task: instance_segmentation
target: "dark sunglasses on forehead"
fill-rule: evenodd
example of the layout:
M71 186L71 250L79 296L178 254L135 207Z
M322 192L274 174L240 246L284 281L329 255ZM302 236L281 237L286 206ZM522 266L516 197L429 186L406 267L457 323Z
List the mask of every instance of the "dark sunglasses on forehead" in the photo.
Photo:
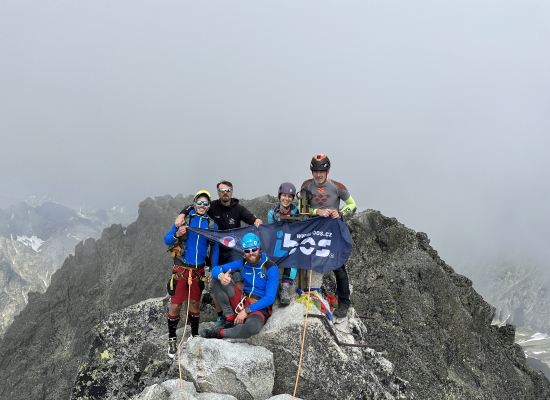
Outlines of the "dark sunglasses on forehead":
M209 206L210 202L208 201L204 201L198 200L195 202L198 206L199 205Z
M259 249L259 247L251 247L253 248L243 249L244 253L249 254L255 252L257 252Z
M223 193L227 193L232 192L232 188L220 188L219 187L218 192Z

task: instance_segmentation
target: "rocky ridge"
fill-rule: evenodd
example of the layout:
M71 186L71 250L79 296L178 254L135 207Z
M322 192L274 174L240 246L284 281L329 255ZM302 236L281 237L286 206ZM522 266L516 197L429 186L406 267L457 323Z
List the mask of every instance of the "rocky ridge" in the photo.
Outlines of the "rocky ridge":
M518 399L550 398L550 384L544 376L527 365L521 347L513 343L515 329L511 324L499 328L491 325L495 310L473 289L469 279L454 272L429 244L428 236L405 227L395 219L385 217L377 211L369 210L357 214L348 224L354 241L354 248L347 266L353 288L352 301L357 313L372 317L364 341L384 344L383 357L394 366L393 374L410 383L407 390L411 397L425 399ZM138 220L126 229L116 225L105 230L99 240L86 240L53 276L51 284L45 294L29 296L29 304L9 328L0 349L0 398L67 398L75 386L75 377L80 369L92 364L89 351L95 343L94 327L114 313L146 299L163 296L170 265L161 239L181 207L189 202L189 198L165 196L146 200L140 204ZM265 215L273 197L251 200L258 215ZM287 382L282 377L292 372L284 368L274 353L275 382ZM326 274L323 285L329 289L335 287L331 274ZM273 394L289 393L285 386L274 385ZM137 376L144 376L147 358L136 371ZM364 359L365 370L376 370ZM175 378L159 373L157 379ZM313 388L304 374L305 387ZM305 390L302 398L313 398ZM160 321L164 318L164 311L160 309ZM314 357L308 365L317 365Z
M42 202L33 201L31 205L27 202L20 202L0 210L0 338L2 338L8 326L12 323L14 316L26 306L29 292L43 293L49 285L52 274L60 267L67 256L74 251L75 245L82 240L91 237L99 237L103 229L115 222L129 222L130 217L121 210L102 210L86 211L82 209L78 211L50 201Z

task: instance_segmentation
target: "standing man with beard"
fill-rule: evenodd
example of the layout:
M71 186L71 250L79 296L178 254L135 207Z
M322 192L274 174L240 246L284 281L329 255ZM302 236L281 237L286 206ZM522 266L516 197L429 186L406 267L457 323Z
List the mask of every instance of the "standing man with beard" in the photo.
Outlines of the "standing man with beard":
M212 271L212 293L217 299L223 310L225 320L222 325L201 331L201 336L205 338L239 338L246 339L259 332L271 314L271 307L275 300L279 277L279 271L277 265L267 258L266 254L262 252L260 239L254 233L247 233L242 237L241 246L244 252L245 261L244 266L240 259L227 264L214 267ZM242 275L244 279L243 291L231 280L231 272L238 269L242 269Z
M310 169L312 173L312 178L303 182L301 189L306 189L311 193L310 206L310 212L314 215L327 218L339 218L343 215L355 212L356 208L355 202L346 187L341 183L328 178L331 165L330 161L326 155L322 154L318 154L313 157L310 164ZM347 316L347 312L351 304L350 297L349 278L344 264L339 268L334 271L336 279L338 302L338 307L334 312L334 316L341 318ZM346 205L339 211L340 200L344 201Z
M208 211L208 216L214 220L220 230L234 229L240 227L242 222L258 227L263 222L248 210L244 206L240 204L238 199L232 198L233 186L231 182L223 180L217 184L217 188L219 199L213 200ZM218 265L226 264L236 260L242 263L242 256L239 252L223 246L220 246L219 252ZM183 209L180 213L175 222L175 226L179 228L184 222L185 218L193 209L195 205L191 204ZM222 309L214 297L214 302L218 317L216 322L216 326L220 326L224 320ZM242 282L242 276L238 273L234 273L233 280L235 283ZM184 233L186 231L186 227L182 227Z

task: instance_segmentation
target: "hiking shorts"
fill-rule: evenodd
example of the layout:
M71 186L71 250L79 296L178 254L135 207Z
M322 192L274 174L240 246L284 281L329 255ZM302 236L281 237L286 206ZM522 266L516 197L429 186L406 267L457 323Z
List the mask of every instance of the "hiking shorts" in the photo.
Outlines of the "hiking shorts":
M174 266L174 273L180 274L183 273L185 274L177 279L175 294L170 297L170 304L181 304L187 300L189 296L193 300L200 301L202 293L204 289L204 282L198 278L204 275L204 268L196 270L183 268L178 266ZM191 289L189 293L188 278L189 274L191 274L192 279Z

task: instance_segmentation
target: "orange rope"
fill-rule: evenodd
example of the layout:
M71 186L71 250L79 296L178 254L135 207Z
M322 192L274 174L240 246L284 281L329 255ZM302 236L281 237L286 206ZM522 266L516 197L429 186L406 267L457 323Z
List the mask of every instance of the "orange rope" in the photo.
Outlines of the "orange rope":
M179 374L180 390L184 389L183 388L182 373L181 369L180 354L180 348L183 342L185 336L188 318L189 309L190 297L190 293L192 282L192 276L191 271L189 271L187 284L188 282L188 288L187 309L184 330L180 341L178 345L178 366Z
M305 316L303 332L302 339L300 354L296 378L294 390L292 397L292 400L296 399L295 398L296 393L299 379L299 375L301 367L303 352L305 341L307 323L308 315L308 310L309 308L307 302L306 305L306 312ZM311 290L312 271L310 271L309 278L308 288L308 292L312 291Z

